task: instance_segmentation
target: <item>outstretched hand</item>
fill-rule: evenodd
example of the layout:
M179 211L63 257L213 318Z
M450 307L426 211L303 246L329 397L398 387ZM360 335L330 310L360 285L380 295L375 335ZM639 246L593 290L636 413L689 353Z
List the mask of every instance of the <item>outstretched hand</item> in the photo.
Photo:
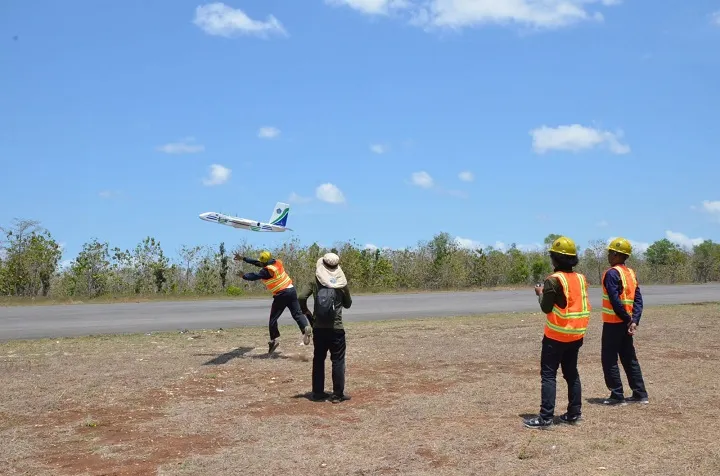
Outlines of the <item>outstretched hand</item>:
M239 254L239 252L235 252L234 255L234 260L237 261L242 261L244 257Z

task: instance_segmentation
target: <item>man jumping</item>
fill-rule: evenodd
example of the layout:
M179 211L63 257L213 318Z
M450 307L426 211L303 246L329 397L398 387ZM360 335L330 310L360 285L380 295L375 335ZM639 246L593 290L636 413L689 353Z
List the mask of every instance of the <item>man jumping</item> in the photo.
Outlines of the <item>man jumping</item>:
M307 318L302 311L299 304L296 290L291 279L285 270L281 260L272 258L271 253L266 250L261 252L259 260L241 256L237 252L233 258L262 268L256 273L244 273L242 278L249 281L261 280L273 295L273 302L271 306L269 322L269 331L270 337L268 354L274 352L279 344L278 339L280 335L278 327L278 321L287 306L290 309L292 316L303 334L303 342L306 346L311 342L312 334L312 328Z

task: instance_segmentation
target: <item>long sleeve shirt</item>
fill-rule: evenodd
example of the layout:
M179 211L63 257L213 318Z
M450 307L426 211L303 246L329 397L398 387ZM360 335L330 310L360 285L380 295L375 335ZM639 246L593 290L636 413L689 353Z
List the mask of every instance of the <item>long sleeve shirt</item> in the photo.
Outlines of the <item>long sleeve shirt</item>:
M618 316L627 326L632 322L638 325L643 311L643 300L639 284L636 289L632 311L632 316L630 316L623 305L620 301L620 295L623 291L622 281L619 273L616 269L610 268L606 274L603 284L607 290L608 297L613 309Z
M267 263L263 263L257 260L247 257L243 257L243 261L250 264L257 266L261 268L258 272L254 273L251 272L243 274L243 279L250 281L254 281L262 279L270 279L271 277L270 273L266 268L267 265L276 262L273 258Z
M543 288L543 292L538 297L538 299L542 312L546 314L552 311L554 305L557 304L559 308L563 308L568 304L561 286L557 279L558 278L549 277L544 281ZM554 271L565 271L563 270L557 269Z

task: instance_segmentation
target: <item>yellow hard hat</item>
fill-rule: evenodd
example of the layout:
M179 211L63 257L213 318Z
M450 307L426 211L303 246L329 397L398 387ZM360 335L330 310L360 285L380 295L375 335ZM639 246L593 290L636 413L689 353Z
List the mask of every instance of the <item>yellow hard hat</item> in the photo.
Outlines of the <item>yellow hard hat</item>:
M573 256L577 256L577 251L576 246L573 240L565 236L561 236L554 241L551 246L549 251L565 255Z
M611 241L607 249L626 255L630 255L632 251L632 247L630 243L626 238L618 237Z
M265 250L261 252L260 255L259 261L265 263L267 263L271 258L271 254L269 251Z

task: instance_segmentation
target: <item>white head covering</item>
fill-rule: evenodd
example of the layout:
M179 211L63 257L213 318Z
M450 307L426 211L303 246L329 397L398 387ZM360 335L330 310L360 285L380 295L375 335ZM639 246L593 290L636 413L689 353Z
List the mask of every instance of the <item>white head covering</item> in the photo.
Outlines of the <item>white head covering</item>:
M339 264L340 257L334 253L327 253L317 261L316 268L316 276L322 285L331 288L341 288L347 285L347 280Z

